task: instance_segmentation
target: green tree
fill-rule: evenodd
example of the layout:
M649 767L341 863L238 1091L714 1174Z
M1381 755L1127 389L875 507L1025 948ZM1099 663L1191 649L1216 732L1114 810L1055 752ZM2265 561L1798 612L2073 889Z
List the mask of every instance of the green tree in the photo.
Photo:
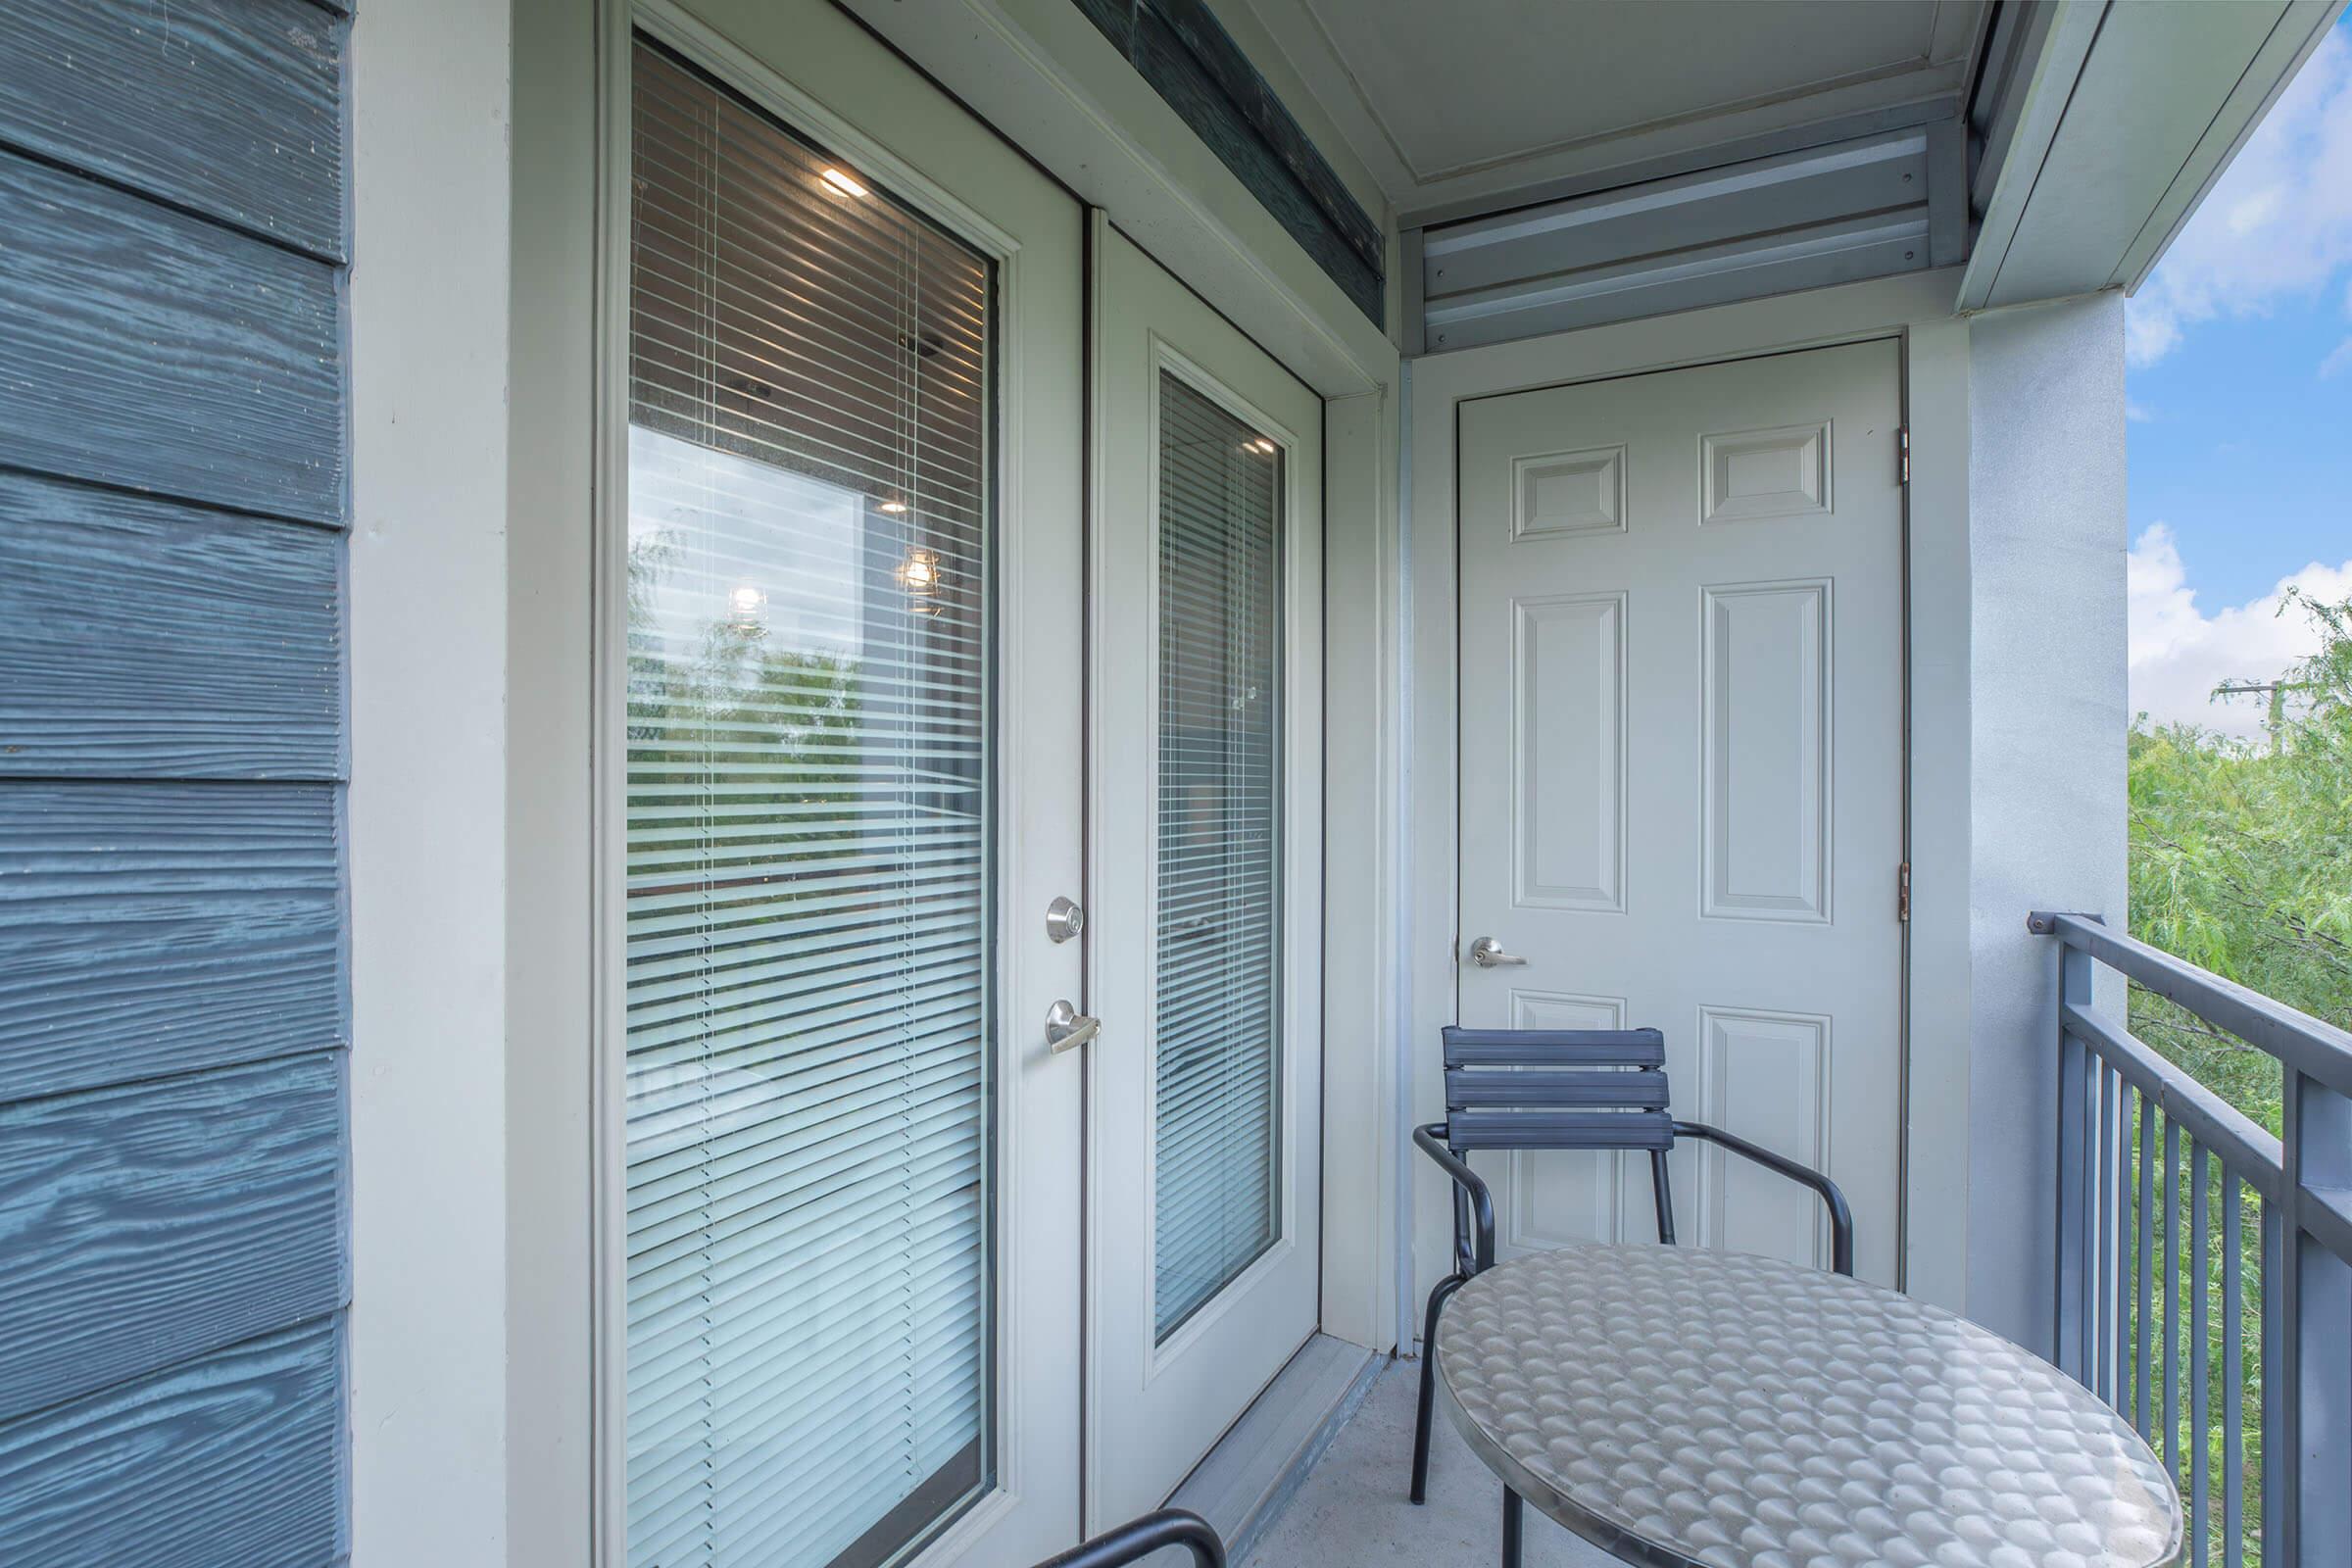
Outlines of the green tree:
M2323 635L2319 652L2279 677L2267 745L2250 746L2193 726L2135 723L2130 737L2131 929L2141 940L2329 1022L2352 1027L2352 601L2332 604L2290 594L2279 612L2308 614ZM2189 1264L2193 1184L2183 1171L2169 1214L2149 1214L2155 1252L2143 1264L2156 1282L2147 1315L2132 1312L2132 1345L2149 1344L2154 1367L2183 1353L2196 1291L2207 1300L2210 1431L2192 1432L2186 1388L2170 1445L2186 1491L2186 1454L2203 1446L2219 1496L2226 1399L2237 1398L2245 1441L2247 1540L2225 1543L2214 1520L2214 1562L2259 1561L2261 1346L2260 1211L2248 1195L2235 1255L2244 1304L2240 1348L2246 1378L2236 1391L2224 1388L2222 1287L2231 1257L2222 1226L2220 1173L2208 1162L2207 1206L2215 1244L2202 1271ZM2129 1001L2132 1032L2275 1135L2280 1131L2283 1080L2277 1060L2136 986ZM2183 1277L2180 1322L2166 1323L2161 1281L2169 1269ZM2138 1198L2127 1204L2127 1282L2137 1260ZM2154 1117L2143 1117L2138 1137L2155 1138Z
M2352 601L2334 605L2292 594L2279 612L2309 614L2324 635L2321 650L2284 676L2294 689L2271 748L2246 746L2192 727L2135 725L2130 740L2131 928L2143 941L2332 1023L2352 1024ZM2132 1011L2133 1031L2275 1133L2278 1130L2280 1082L2272 1058L2144 993L2134 993Z

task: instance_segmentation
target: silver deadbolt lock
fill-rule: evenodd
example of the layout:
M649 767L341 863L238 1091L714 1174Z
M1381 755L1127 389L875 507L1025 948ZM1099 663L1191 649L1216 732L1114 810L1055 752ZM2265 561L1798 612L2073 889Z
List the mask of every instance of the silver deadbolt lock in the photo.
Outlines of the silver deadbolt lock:
M1050 905L1046 916L1046 928L1050 939L1055 943L1065 943L1083 932L1085 921L1084 909L1068 897L1056 896Z

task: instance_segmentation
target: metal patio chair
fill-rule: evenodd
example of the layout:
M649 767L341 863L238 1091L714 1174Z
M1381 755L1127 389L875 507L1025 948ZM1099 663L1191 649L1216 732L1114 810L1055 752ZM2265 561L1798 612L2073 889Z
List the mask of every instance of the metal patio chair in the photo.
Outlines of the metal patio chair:
M1119 1568L1136 1563L1164 1547L1183 1546L1191 1551L1195 1568L1227 1568L1224 1544L1213 1529L1197 1514L1178 1508L1163 1508L1118 1525L1040 1564L1036 1568Z
M1675 1243L1668 1156L1677 1136L1704 1139L1806 1186L1821 1196L1830 1213L1835 1272L1852 1275L1852 1224L1846 1201L1834 1182L1816 1171L1719 1129L1671 1117L1662 1032L1653 1028L1623 1030L1482 1030L1448 1027L1443 1030L1447 1119L1415 1129L1414 1140L1454 1182L1454 1271L1433 1287L1426 1305L1410 1494L1413 1504L1425 1501L1434 1397L1437 1336L1442 1309L1454 1291L1494 1262L1494 1225L1492 1193L1463 1157L1472 1151L1645 1151L1649 1153L1659 1242ZM1516 1561L1518 1496L1506 1494L1506 1564Z

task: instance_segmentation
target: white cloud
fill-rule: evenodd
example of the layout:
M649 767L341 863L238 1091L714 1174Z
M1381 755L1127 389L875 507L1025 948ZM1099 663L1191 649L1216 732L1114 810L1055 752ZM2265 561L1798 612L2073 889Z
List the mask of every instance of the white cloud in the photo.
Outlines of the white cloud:
M2352 44L2344 27L2332 28L2236 156L2128 309L2127 351L2131 365L2150 365L2177 346L2187 329L2218 317L2260 315L2281 299L2325 289L2352 259Z
M2171 527L2156 522L2136 539L2128 558L2130 703L2135 711L2146 711L2156 723L2187 722L2249 739L2260 736L2266 707L2260 699L2210 700L2213 687L2227 679L2272 680L2319 649L2320 635L2308 616L2294 608L2278 613L2283 595L2290 586L2330 602L2352 597L2352 560L2333 567L2314 563L2282 580L2263 598L2208 615L2197 607Z
M2127 420L2132 422L2151 422L2157 417L2151 409L2128 397L2125 410Z
M2322 377L2330 377L2352 367L2352 336L2347 336L2345 340L2337 345L2321 363L2319 373Z

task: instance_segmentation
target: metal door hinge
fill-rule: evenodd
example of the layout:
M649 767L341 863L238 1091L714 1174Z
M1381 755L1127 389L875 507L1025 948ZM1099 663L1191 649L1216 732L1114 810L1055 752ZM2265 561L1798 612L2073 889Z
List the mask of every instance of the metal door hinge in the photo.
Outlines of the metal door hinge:
M1908 922L1911 917L1911 867L1908 861L1899 863L1897 882L1897 922Z
M1900 483L1906 485L1911 482L1911 449L1910 436L1907 426L1900 426L1897 431L1898 463L1898 478Z

